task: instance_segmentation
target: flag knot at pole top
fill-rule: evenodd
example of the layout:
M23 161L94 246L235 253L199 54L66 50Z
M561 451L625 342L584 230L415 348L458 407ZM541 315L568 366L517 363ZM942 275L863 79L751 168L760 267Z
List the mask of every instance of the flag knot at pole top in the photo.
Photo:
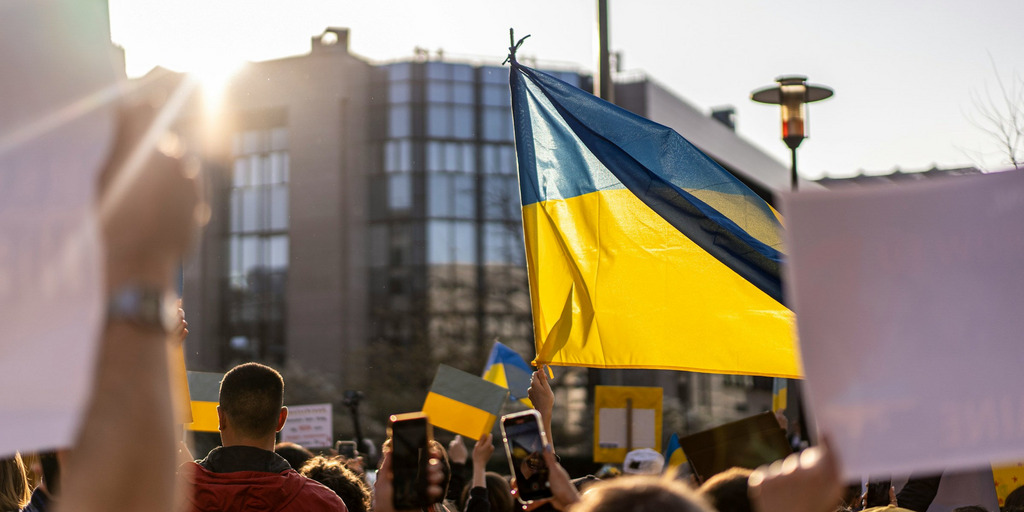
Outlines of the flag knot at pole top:
M514 36L514 32L513 28L510 28L510 41L509 54L505 61L501 64L504 65L510 63L516 64L515 56L516 52L523 43L530 35L525 36L517 41L515 40Z

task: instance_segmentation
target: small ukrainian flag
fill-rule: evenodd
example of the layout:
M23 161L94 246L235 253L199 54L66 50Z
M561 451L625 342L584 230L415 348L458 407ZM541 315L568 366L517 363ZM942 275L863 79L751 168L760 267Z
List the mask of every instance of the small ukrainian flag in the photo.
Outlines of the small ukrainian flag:
M217 407L219 403L219 386L224 374L218 373L187 371L188 388L191 404L192 423L186 425L188 430L204 432L219 432L219 420L217 412Z
M432 425L477 440L483 435L490 432L508 395L508 390L493 383L476 376L442 364L438 368L435 378L421 411L427 415Z
M532 408L532 403L528 397L528 390L531 384L532 374L531 368L520 355L502 343L495 341L483 373L483 379L508 389L511 397L522 402Z

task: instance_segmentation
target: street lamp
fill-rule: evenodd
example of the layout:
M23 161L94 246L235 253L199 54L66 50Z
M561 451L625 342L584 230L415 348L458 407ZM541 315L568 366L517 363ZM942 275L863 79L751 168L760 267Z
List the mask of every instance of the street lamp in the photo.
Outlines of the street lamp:
M806 125L805 104L826 99L833 95L833 90L825 86L806 84L807 77L798 75L776 77L779 85L766 87L751 92L751 99L756 102L781 105L782 138L791 150L791 190L797 190L797 168L796 149L807 135Z

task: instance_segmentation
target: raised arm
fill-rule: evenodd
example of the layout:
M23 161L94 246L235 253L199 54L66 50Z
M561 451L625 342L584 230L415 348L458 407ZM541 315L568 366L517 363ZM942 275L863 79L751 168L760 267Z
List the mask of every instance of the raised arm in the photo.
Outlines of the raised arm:
M66 510L89 511L109 510L115 501L119 511L171 511L174 503L174 477L176 448L166 345L175 336L174 329L110 315L103 330L91 401L75 444L67 462L62 500ZM186 175L186 166L179 157L156 152L149 157L137 179L126 181L123 195L109 200L108 185L123 177L115 175L154 117L148 106L129 109L122 117L119 134L99 202L100 219L106 250L106 281L107 298L134 291L161 293L172 291L172 276L192 238L196 224L195 211L200 201L196 182ZM177 327L184 330L183 318Z
M548 443L553 447L552 422L552 416L554 401L554 395L550 385L546 371L548 367L544 366L533 372L532 376L531 385L528 391L528 395L536 410L540 413L542 420Z

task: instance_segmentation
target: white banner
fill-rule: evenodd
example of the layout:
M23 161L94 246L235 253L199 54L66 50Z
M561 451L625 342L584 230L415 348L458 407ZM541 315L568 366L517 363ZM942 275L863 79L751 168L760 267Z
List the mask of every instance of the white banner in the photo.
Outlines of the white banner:
M288 415L285 425L281 432L281 442L293 442L308 448L319 447L333 447L333 426L332 403L306 405L288 406Z
M0 370L0 458L14 453L71 445L90 392L104 306L101 241L94 203L98 175L109 155L115 130L118 91L110 41L106 1L0 1L0 64L0 213Z
M1011 172L827 192L802 192L785 196L782 209L787 227L786 295L796 313L811 412L838 450L847 477L928 469L968 468L1024 457L1024 309L1024 172Z

